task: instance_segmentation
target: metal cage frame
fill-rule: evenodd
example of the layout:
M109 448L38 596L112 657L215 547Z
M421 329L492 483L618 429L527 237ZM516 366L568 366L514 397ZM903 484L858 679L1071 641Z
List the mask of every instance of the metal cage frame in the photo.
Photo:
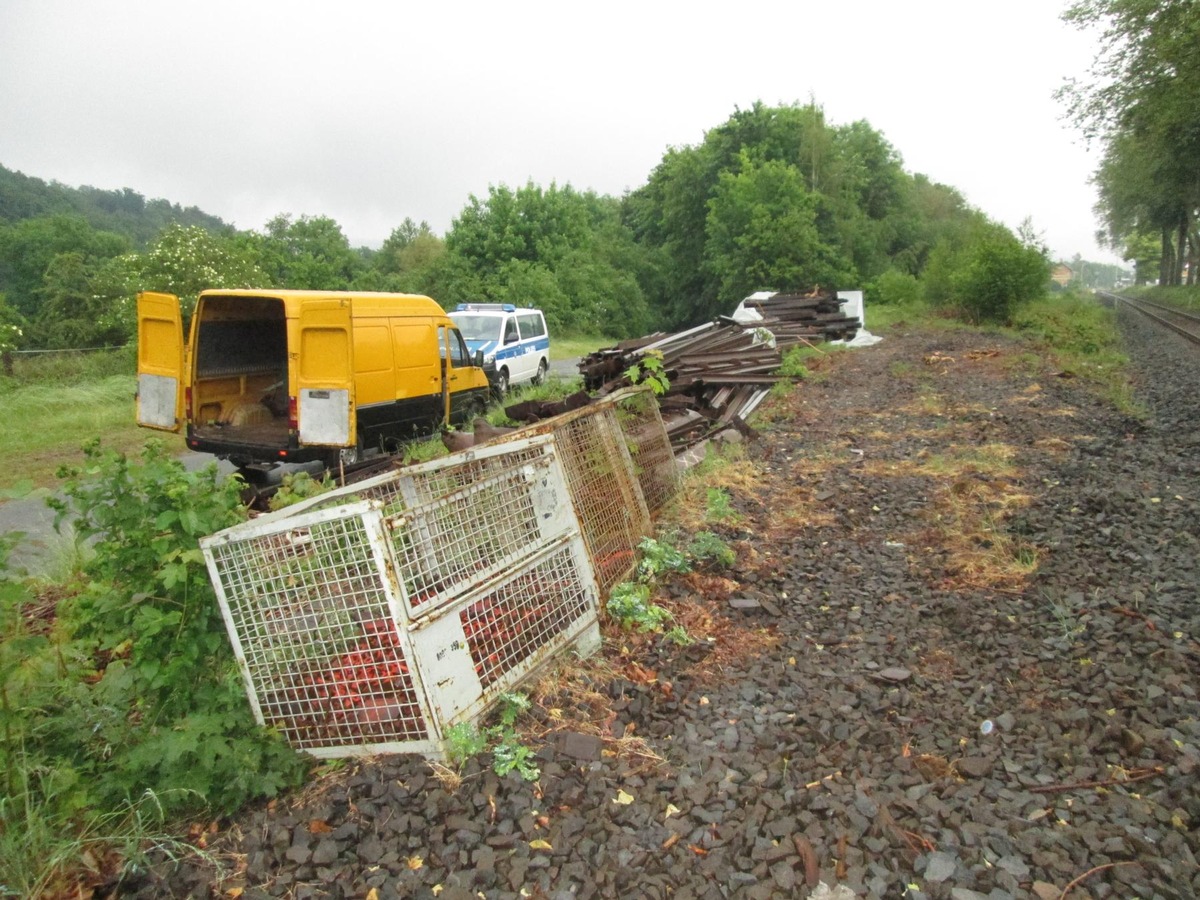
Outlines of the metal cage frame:
M448 728L479 717L494 701L569 647L584 656L599 646L597 581L573 509L558 447L551 435L532 435L501 445L481 447L347 486L200 540L256 721L277 729L292 746L319 757L388 752L413 752L443 757Z

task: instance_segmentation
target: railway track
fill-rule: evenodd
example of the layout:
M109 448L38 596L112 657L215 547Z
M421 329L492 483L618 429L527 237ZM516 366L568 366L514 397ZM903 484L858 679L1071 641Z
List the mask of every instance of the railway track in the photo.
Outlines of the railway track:
M1150 301L1132 298L1105 292L1100 295L1115 301L1123 303L1162 325L1174 331L1194 343L1200 344L1200 314L1186 311Z

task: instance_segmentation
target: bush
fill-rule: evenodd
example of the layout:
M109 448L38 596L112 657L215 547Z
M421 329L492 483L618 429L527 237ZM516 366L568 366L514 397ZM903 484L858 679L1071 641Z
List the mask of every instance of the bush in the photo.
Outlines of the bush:
M894 269L890 269L883 273L873 282L866 285L865 296L867 304L898 305L911 305L922 299L922 288L916 277L908 273Z
M65 500L53 501L60 522L70 516L80 540L92 542L94 554L83 570L85 583L58 605L59 641L52 649L57 676L20 700L24 710L21 732L27 747L56 768L77 772L92 804L110 811L151 791L169 811L183 811L207 805L221 812L231 811L252 798L272 795L286 784L297 781L305 767L299 756L255 724L198 543L201 537L245 519L238 480L219 478L215 464L191 474L157 442L150 443L137 461L93 444L85 448L85 468L66 471Z
M1050 269L1044 250L1019 240L1001 225L986 229L959 257L957 265L950 278L951 297L966 319L974 323L1008 323L1018 307L1045 294Z

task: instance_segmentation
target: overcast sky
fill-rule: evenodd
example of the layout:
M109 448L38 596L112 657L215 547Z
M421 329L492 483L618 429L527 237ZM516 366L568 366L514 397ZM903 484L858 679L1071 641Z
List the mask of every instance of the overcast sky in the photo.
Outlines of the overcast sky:
M1097 160L1065 121L1052 93L1069 76L1084 76L1096 49L1092 40L1058 21L1066 0L1016 0L987 4L970 0L795 0L775 3L633 2L325 2L62 0L0 0L0 165L46 180L137 192L200 208L244 229L260 229L278 212L331 216L354 244L376 246L407 216L445 232L473 194L484 198L490 185L563 184L617 196L642 185L670 146L695 145L739 108L817 100L832 125L865 119L896 147L907 169L960 189L971 204L1014 228L1029 215L1056 256L1118 261L1095 244L1094 191L1088 182Z

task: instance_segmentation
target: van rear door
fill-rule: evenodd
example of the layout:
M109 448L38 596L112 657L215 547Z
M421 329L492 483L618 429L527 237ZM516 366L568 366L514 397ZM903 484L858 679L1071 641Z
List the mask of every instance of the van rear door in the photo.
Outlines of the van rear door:
M136 421L140 426L171 432L179 432L183 417L183 393L182 378L184 362L182 322L179 301L176 295L154 292L140 292L137 298L137 370L138 376Z
M353 447L357 440L354 411L353 342L350 298L312 298L301 301L298 317L298 346L294 348L297 385L297 413L300 444Z

